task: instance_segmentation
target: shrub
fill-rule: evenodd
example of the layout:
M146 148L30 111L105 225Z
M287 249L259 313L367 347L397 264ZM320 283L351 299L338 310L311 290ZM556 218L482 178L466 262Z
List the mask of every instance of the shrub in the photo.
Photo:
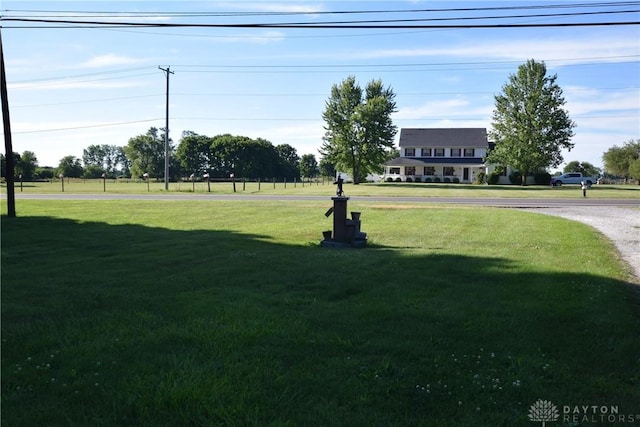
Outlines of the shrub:
M490 185L494 185L498 184L501 175L499 172L495 172L495 171L488 175L487 182Z
M508 177L511 184L521 184L522 182L522 173L518 171L513 171Z
M434 182L439 183L441 182L441 179L439 177L435 177L434 180Z
M486 173L484 172L479 172L476 177L475 179L475 183L482 184L486 181Z
M444 180L445 183L450 183L451 181L452 180L448 177L445 177Z
M399 177L398 176L395 180L395 182L402 182L401 178Z
M393 178L389 177L388 177L384 180L387 182L393 182Z
M458 177L454 177L453 179L453 183L460 183L460 179Z
M433 181L431 177L427 177L424 182L429 183L431 183Z
M535 184L540 185L549 185L551 180L551 176L552 175L547 172L539 172L534 174L534 180Z
M413 182L413 179L411 177L407 177L406 180L406 182Z

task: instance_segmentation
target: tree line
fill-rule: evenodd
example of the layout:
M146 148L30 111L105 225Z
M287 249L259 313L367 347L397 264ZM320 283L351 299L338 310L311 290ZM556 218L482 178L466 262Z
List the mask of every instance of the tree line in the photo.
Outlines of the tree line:
M177 146L169 138L170 179L175 180L192 177L202 178L206 174L212 179L234 176L250 179L265 179L278 178L290 180L320 176L335 176L335 168L327 160L318 162L313 154L298 155L297 150L289 144L274 145L263 138L254 139L244 136L237 136L226 134L211 137L190 131L184 131ZM14 152L15 176L27 181L37 179L50 179L61 175L71 178L129 177L136 178L148 177L159 179L164 177L165 145L164 129L151 127L146 133L130 138L126 146L107 145L91 145L83 150L82 159L74 156L66 156L61 159L57 167L40 167L35 153L27 150L21 154ZM5 168L5 156L0 154L3 176Z

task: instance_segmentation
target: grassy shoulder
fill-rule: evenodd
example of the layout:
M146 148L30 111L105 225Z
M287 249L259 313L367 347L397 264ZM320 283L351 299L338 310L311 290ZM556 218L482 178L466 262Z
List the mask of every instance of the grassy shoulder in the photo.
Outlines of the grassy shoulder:
M557 218L505 209L352 203L350 209L362 211L362 229L370 235L369 247L363 250L329 250L318 246L322 230L331 228L331 219L325 218L326 202L70 201L21 201L17 219L2 218L2 423L8 425L415 425L509 426L530 424L527 416L530 406L540 398L562 405L618 405L621 411L637 411L639 393L640 307L626 285L628 277L609 242L587 226Z
M348 183L344 185L345 193L350 196L403 196L426 197L469 197L546 198L582 198L582 193L579 186L569 185L558 187L532 185L523 187L515 185L483 185L420 183L388 183L364 183L357 185ZM212 183L200 182L171 182L167 191L163 182L158 181L144 182L137 180L97 180L65 179L64 192L72 194L97 194L101 193L120 194L138 194L166 192L188 194L205 194L210 192L214 194L234 194L234 184L230 182L216 182ZM235 194L252 194L331 195L335 193L335 186L328 180L313 182L250 182L236 181L235 186ZM640 185L594 185L588 192L590 198L640 198ZM15 190L17 194L42 194L63 193L61 181L48 182L16 183ZM2 184L2 192L6 192L5 184Z

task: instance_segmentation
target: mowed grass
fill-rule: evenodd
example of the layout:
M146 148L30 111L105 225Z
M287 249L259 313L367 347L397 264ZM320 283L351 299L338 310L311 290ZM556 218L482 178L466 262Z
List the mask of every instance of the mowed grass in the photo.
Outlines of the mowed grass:
M559 198L583 198L579 185L567 185L560 187L533 185L523 187L516 185L481 185L434 183L385 183L344 184L344 190L347 196L398 196L421 197L452 197ZM65 179L64 194L140 194L177 193L186 195L195 193L200 194L234 194L233 182L214 182L209 185L205 182L169 182L169 190L165 190L164 182L152 180L148 183L137 180L104 180ZM335 186L327 179L312 182L270 182L245 182L238 180L235 184L236 194L320 195L325 196L335 194ZM594 185L588 192L588 198L633 198L640 199L640 185ZM31 182L15 185L16 194L62 194L62 184L59 180L51 182ZM6 193L5 184L2 184L2 192Z
M640 398L640 308L630 278L609 241L585 225L552 217L506 209L351 202L350 210L362 211L362 229L369 234L369 246L361 250L320 249L321 230L330 229L332 221L323 214L331 202L65 201L20 201L17 219L2 218L2 426L247 426L529 426L528 410L539 398L561 405L616 405L623 414L638 414Z

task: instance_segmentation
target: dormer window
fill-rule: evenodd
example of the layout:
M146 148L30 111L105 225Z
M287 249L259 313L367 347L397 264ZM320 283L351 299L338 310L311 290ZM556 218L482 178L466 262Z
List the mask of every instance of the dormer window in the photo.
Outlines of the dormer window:
M451 151L451 157L461 157L461 149L459 148L452 148Z
M434 151L434 157L444 157L445 155L445 149L443 148L436 148L432 151Z
M412 157L416 156L415 155L415 148L406 148L405 151L405 156Z
M421 156L424 157L431 157L431 148L422 148L421 151Z
M475 157L475 149L471 148L465 148L464 151L464 157Z

